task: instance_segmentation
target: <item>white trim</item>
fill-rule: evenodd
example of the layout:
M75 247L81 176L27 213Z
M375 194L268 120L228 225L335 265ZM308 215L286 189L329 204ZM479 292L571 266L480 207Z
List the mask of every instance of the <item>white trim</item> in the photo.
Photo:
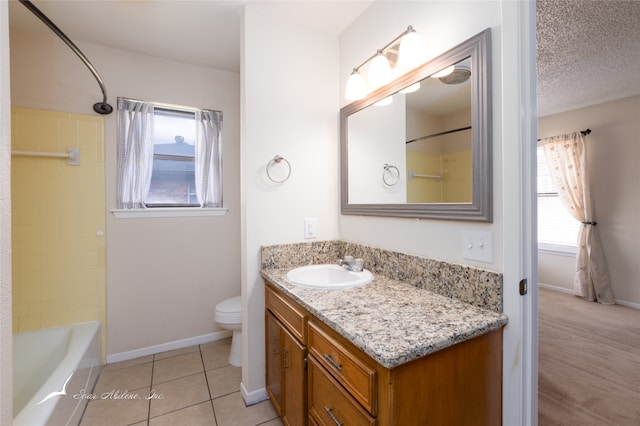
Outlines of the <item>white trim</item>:
M217 341L229 337L231 337L232 333L229 329L224 331L221 331L193 337L165 343L110 355L107 356L107 364L128 360L171 350L180 349L196 345Z
M211 208L189 207L165 207L161 208L133 209L115 209L111 210L116 219L151 218L184 217L204 217L223 216L227 214L228 210L227 208Z
M577 253L577 248L574 246L570 246L554 244L545 243L539 242L538 245L538 249L539 253L549 254L554 255L570 257L575 257Z
M564 287L557 286L539 282L538 285L539 288L543 288L563 293L572 295L574 294L573 289L569 289Z
M244 401L247 406L253 405L266 400L270 398L269 397L266 391L266 388L261 388L252 392L248 392L246 388L243 383L240 384L241 390L241 395Z
M632 308L636 309L640 309L640 304L638 303L630 302L618 299L615 299L616 304L623 306Z
M571 295L575 295L574 294L573 290L562 287L552 285L543 283L539 283L538 286L541 288L545 288L550 290L559 292ZM640 303L631 302L619 299L615 299L615 303L618 305L640 310Z

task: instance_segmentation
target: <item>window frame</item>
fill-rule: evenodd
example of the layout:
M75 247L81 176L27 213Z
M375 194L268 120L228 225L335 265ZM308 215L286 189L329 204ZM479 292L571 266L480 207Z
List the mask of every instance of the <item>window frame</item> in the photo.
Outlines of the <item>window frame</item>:
M145 202L146 208L123 209L119 208L110 209L115 218L120 219L155 218L184 217L210 217L223 216L227 214L228 208L223 206L219 207L203 207L200 205L193 205L177 204L173 205L149 204ZM154 116L163 114L175 116L183 115L195 118L195 114L199 111L214 111L222 113L221 111L212 110L158 102L135 100L154 105ZM160 154L153 154L155 160L157 156L172 157L167 159L180 161L184 161L183 156L179 156ZM222 165L222 159L220 159L220 168Z

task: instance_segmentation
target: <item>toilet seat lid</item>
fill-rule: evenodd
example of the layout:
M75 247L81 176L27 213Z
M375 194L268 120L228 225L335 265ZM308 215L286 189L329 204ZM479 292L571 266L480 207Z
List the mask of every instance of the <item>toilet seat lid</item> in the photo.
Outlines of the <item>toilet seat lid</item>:
M241 296L237 296L225 300L216 305L215 312L229 314L236 313L240 314L242 310L241 305Z

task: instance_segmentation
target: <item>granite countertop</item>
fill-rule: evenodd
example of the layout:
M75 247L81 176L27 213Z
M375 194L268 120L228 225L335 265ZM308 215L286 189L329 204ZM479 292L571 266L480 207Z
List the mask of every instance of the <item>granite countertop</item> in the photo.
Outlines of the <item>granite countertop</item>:
M322 290L306 288L288 283L285 278L288 269L262 269L261 275L273 283L311 313L336 331L385 367L392 368L455 344L486 333L507 324L507 317L503 314L490 311L379 275L375 275L372 282L362 287L338 290Z

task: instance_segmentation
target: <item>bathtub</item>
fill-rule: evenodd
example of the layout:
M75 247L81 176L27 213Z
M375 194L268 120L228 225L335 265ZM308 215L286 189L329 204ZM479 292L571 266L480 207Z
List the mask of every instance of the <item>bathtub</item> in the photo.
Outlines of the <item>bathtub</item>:
M78 425L88 400L82 396L92 392L102 367L101 358L101 323L96 321L15 334L13 338L13 402L14 426L26 425L30 426L51 424L56 425Z

